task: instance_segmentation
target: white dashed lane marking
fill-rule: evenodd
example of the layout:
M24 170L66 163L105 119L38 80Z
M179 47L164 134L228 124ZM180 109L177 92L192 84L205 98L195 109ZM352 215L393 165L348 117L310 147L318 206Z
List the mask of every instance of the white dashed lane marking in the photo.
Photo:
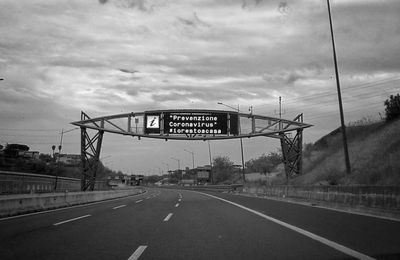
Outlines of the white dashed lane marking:
M163 221L165 221L163 222L170 221L168 220L172 217L173 213L169 213L165 218Z
M125 205L119 205L121 206L117 206L113 208L114 210L117 209L127 206Z
M127 259L130 260L135 260L139 259L139 258L143 252L144 252L147 247L148 246L142 245L140 246L136 249L136 251Z
M63 221L53 224L55 226L56 226L70 222L84 218L91 216L92 215L85 215L83 216L82 216L75 218Z
M139 200L134 203L139 203L143 201L144 200Z
M177 207L179 206L179 203L178 203L174 206Z

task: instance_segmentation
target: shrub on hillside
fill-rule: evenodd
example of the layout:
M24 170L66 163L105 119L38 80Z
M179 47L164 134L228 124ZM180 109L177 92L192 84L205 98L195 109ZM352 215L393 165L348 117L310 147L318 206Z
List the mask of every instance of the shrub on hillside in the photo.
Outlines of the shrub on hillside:
M387 121L391 121L395 119L400 117L400 95L398 94L396 95L391 95L389 99L386 100L384 104L385 104L386 108L385 107L386 119Z

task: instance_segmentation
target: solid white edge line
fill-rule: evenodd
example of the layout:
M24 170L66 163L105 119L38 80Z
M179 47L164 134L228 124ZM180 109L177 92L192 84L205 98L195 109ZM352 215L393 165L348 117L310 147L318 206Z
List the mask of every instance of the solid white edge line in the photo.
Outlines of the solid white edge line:
M135 201L135 203L138 203L144 201L142 200L139 200Z
M358 259L369 260L375 259L371 257L349 248L332 241L300 228L284 222L266 215L231 201L227 200L208 194L200 192L194 191L195 192L217 199L238 207L245 210L257 215L268 220L292 230L301 234L317 241L335 249L345 254L349 255Z
M66 223L70 222L84 218L91 216L92 215L86 215L82 216L75 218L63 221L53 224L55 226L56 226Z
M119 205L121 206L117 206L113 208L111 209L115 209L113 210L117 209L127 206L125 205Z
M144 252L147 247L147 246L142 245L140 246L136 249L136 251L127 259L130 260L135 260L139 259L139 258L143 252Z
M173 213L169 213L165 218L163 221L165 221L163 222L170 221L168 220L172 217Z
M179 203L178 203L174 206L177 207L179 206Z
M127 199L128 198L134 196L143 195L147 193L148 191L149 190L145 190L145 192L131 195L123 197L116 198L102 201L87 203L87 204L78 205L67 207L60 208L56 209L48 210L37 212L35 212L24 214L13 216L2 218L0 218L0 221L18 218L30 216L35 215L43 214L48 213L65 210L81 207L85 207L98 204L110 202L117 200Z

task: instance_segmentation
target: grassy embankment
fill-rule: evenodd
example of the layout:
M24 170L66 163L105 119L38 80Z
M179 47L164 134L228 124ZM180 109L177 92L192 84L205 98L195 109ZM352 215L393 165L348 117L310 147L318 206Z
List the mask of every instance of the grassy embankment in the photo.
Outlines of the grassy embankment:
M344 161L344 157L342 139L340 128L325 136L313 144L309 145L303 154L303 175L291 180L291 184L296 185L312 185L319 184L342 185L355 185L359 184L368 185L400 185L400 120L396 120L391 122L381 122L365 125L348 127L347 132L348 138L350 159L352 168L352 174L347 177Z

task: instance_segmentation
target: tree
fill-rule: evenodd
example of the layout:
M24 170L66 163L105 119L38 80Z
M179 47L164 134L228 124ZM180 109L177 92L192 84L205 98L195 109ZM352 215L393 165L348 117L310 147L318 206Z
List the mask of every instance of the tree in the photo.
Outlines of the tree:
M276 166L282 162L282 157L280 153L272 152L267 155L266 154L262 154L259 158L255 159L252 159L247 162L246 163L246 167L249 171L254 172L258 172L264 174L265 174L272 171Z
M399 117L400 117L400 95L398 94L396 95L390 95L390 98L386 100L384 104L385 104L386 108L385 109L386 117L386 121L391 121Z
M233 171L233 167L234 163L226 156L218 156L213 158L213 165L212 169L214 181L217 183L222 182L228 180Z

